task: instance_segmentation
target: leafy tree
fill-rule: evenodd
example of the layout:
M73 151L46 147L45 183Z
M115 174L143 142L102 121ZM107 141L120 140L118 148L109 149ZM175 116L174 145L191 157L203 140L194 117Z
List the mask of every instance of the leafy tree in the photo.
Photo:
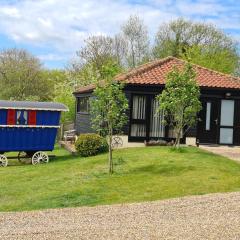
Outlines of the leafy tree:
M53 101L62 103L66 105L69 109L69 111L67 112L63 112L61 116L61 122L63 123L72 122L74 121L75 113L75 99L73 95L74 87L67 77L65 72L64 71L56 70L50 70L52 71L47 71L45 72L46 76L54 82L54 92Z
M77 53L77 57L71 62L67 68L67 72L69 79L73 82L75 86L84 86L93 83L97 79L102 79L104 74L104 66L109 65L118 65L118 69L121 71L123 67L124 58L124 54L126 46L124 39L119 35L117 35L112 38L107 36L91 36L85 40L85 45Z
M114 57L113 55L112 46L113 40L111 37L101 36L94 36L87 38L85 41L85 45L81 50L77 52L77 56L79 56L84 62L91 63L95 69L101 73L102 68L106 63L107 62Z
M128 20L122 27L123 37L127 40L128 46L128 52L127 56L128 62L130 67L135 67L141 63L148 58L149 48L149 40L147 28L144 24L143 20L142 20L136 15L132 15Z
M225 49L218 49L217 46L213 46L210 48L206 48L203 46L193 46L190 48L186 49L185 53L181 54L181 58L189 62L197 64L201 66L225 73L232 74L236 73L237 71L238 56L234 53Z
M104 66L104 72L105 80L97 83L96 89L94 91L94 97L91 102L90 106L92 117L92 124L93 128L103 135L107 135L109 144L109 173L112 174L113 172L112 146L112 140L114 132L119 132L127 121L126 111L128 107L128 102L122 90L124 86L123 85L114 81L113 78L118 71L118 66Z
M15 100L33 100L46 101L52 99L52 92L53 84L50 80L45 78L43 73L41 64L38 58L35 57L31 54L25 50L19 49L8 49L0 52L0 83L1 87L0 98L8 100L10 99Z
M234 73L235 69L236 69L239 57L236 42L222 31L210 24L195 22L181 18L170 22L160 25L159 30L156 36L155 44L153 50L154 57L161 58L172 55L171 56L187 59L194 63L205 66L212 69L226 73Z
M55 84L55 92L54 90L55 95L54 100L55 102L59 102L65 104L69 109L69 111L67 112L63 112L61 116L61 122L63 123L72 122L74 121L75 113L75 99L72 93L73 93L73 87L67 82L62 83L60 82Z
M159 111L163 111L166 117L166 123L174 130L176 137L175 146L179 149L181 135L184 135L189 128L195 125L196 121L196 117L197 113L201 110L201 103L199 99L200 95L200 91L199 87L196 82L195 77L195 73L190 64L187 64L182 71L175 67L172 71L168 74L166 83L165 88L161 94L157 96L159 103Z

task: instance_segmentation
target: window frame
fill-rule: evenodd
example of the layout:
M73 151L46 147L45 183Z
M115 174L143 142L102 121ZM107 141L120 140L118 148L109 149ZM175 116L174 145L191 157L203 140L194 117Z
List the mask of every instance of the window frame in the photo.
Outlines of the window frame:
M76 112L80 114L90 114L90 96L80 96L82 97L77 97L77 101ZM80 101L83 99L87 99L87 102L86 111L81 111L80 105Z
M16 122L15 123L16 125L25 126L29 125L28 119L29 113L29 111L25 109L21 109L23 110L16 110L15 115ZM25 124L19 123L18 117L18 113L20 118L20 116L23 112L24 117L23 115L25 122Z
M139 139L146 139L147 137L147 130L148 132L147 125L147 107L148 97L146 94L136 93L132 93L131 98L131 104L130 121L129 136L130 138ZM134 108L134 97L144 97L144 117L142 118L133 118L134 116L134 112L133 114ZM135 126L137 125L143 127L144 125L145 129L145 133L142 135L144 136L136 136L132 134L133 132L133 128L135 124Z
M212 103L213 102L210 101L206 102L206 111L205 115L206 113L205 120L205 131L211 131L211 117L212 107Z

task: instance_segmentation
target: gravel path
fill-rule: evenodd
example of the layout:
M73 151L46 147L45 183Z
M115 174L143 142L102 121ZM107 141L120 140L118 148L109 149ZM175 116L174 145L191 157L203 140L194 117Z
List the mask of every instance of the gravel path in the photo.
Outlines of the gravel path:
M224 156L236 161L240 162L240 147L236 146L238 147L219 146L211 146L205 145L207 146L201 145L200 144L200 148L204 149L205 150L209 151L216 154Z
M8 239L12 240L17 239L21 240L30 239L38 240L51 239L57 240L69 239L73 240L86 239L105 239L116 239L142 239L146 240L159 239L205 239L240 239L240 193L228 193L226 194L214 194L192 197L187 197L175 199L143 203L92 207L75 208L48 210L16 213L0 213L0 240Z

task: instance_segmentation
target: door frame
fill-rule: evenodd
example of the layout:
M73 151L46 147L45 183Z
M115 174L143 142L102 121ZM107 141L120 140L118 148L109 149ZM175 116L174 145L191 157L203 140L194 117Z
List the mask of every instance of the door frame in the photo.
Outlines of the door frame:
M236 100L231 98L223 98L225 99L220 99L219 116L218 133L218 144L220 145L231 146L235 145L235 138L234 133L235 135L236 122L235 124L236 116L236 110L237 112L236 105ZM234 102L233 115L233 126L227 126L221 125L221 117L222 105L222 101L224 100L228 101L232 101ZM228 129L232 129L233 131L232 139L232 143L230 144L224 143L220 143L220 130L221 128Z
M199 144L204 144L215 145L213 144L229 146L239 145L240 144L235 141L236 137L235 137L236 121L236 117L239 111L238 112L237 105L237 99L229 97L230 98L211 98L206 97L201 99L202 104L204 101L205 103L209 102L213 102L215 101L217 105L217 110L216 108L217 114L217 119L218 121L216 125L216 141L215 143L209 142L201 142L200 139L201 139L200 134L201 134L199 126L199 122L198 120L197 127L197 136L196 136L199 141ZM233 122L233 126L221 126L221 114L222 100L230 100L234 101L234 105ZM220 143L220 128L229 128L233 129L233 139L232 144L230 144ZM206 118L203 120L206 125ZM210 120L212 121L216 120L214 119ZM206 107L204 110L206 111ZM211 113L212 115L212 111L211 109Z
M199 142L199 144L210 144L215 145L213 144L218 144L219 140L219 114L220 98L207 97L205 98L201 98L202 109L201 110L198 114L197 128L197 132L196 137ZM211 103L210 118L210 129L206 131L206 121L207 103L209 102Z

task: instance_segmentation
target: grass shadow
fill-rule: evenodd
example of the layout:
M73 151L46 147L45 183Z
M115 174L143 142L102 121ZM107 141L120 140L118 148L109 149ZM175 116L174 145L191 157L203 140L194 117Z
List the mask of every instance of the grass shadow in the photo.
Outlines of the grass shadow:
M174 176L183 174L184 172L193 171L195 170L195 167L193 166L185 166L167 165L149 165L140 167L134 169L133 172L138 173L146 173L163 175L168 176Z

